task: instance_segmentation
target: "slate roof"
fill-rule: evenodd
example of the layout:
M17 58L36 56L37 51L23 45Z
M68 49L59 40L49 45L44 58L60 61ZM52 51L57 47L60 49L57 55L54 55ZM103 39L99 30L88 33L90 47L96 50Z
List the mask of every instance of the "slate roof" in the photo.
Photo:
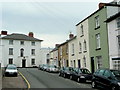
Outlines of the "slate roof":
M20 40L33 41L44 41L33 37L28 36L24 34L20 34L14 33L3 37L1 38L3 39L9 39L16 40Z

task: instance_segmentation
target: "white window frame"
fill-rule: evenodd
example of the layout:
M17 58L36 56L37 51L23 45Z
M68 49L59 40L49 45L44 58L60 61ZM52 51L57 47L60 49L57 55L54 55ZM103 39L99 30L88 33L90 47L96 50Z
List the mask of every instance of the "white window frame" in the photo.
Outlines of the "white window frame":
M80 41L79 43L79 48L80 52L79 50L80 54L82 51L82 45Z
M72 54L74 54L74 44L72 44Z
M120 18L119 16L116 20L117 27L119 30L120 26Z
M31 49L31 55L35 55L35 49Z
M84 51L87 51L87 44L85 39L84 42Z
M101 45L100 40L100 33L96 34L96 47L97 49L101 48L101 47L100 43Z
M9 40L9 45L13 45L13 40Z
M84 55L83 59L84 67L88 66L86 64L86 57Z
M101 69L103 65L102 62L102 56L96 56L97 64L97 69Z
M35 46L35 41L32 41L31 44L33 46Z
M35 59L33 57L31 60L31 65L35 65L36 63L35 64ZM34 63L33 64L33 62L34 62Z
M101 27L100 26L100 21L99 23L100 18L99 20L99 15L95 17L95 28Z
M120 35L118 35L117 38L118 46L118 50L120 50Z
M82 23L80 26L80 36L83 36L84 34L84 29Z
M9 55L13 55L13 48L9 48Z

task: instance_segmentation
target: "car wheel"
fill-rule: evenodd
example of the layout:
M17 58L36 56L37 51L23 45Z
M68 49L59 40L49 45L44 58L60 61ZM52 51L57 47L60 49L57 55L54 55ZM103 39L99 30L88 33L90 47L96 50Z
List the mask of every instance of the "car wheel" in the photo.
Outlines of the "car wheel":
M66 77L65 73L64 75L63 75L65 79Z
M73 78L71 74L70 77L71 81Z
M92 88L96 88L97 86L95 82L96 81L92 81Z
M61 76L61 73L59 73L59 76Z
M116 90L114 85L113 87L112 85L111 90Z
M80 78L78 76L77 81L78 82L80 82Z

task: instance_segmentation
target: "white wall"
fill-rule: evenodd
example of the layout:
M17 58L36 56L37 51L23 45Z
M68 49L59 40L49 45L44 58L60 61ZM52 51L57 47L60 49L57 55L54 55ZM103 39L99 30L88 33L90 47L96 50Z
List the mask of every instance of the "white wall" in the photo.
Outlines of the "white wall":
M116 20L114 20L108 23L108 36L109 46L109 50L110 64L110 68L113 68L112 58L116 58L120 57L120 51L118 49L118 43L117 36L120 35L120 29L117 29L116 22Z
M40 60L40 64L47 64L47 54L51 51L49 50L53 50L50 48L41 48L40 51L40 56L41 56Z
M9 40L4 40L3 38L2 42L4 46L3 45L2 51L3 49L2 54L3 52L2 56L3 66L6 66L8 63L9 58L13 58L13 63L17 65L18 67L22 67L22 61L23 57L20 57L20 49L23 48L24 50L24 54L26 61L26 67L31 67L32 66L31 63L31 59L34 58L35 60L36 65L38 66L40 63L40 56L41 58L40 54L41 42L35 42L35 46L31 46L31 41L24 41L24 45L20 45L20 41L18 40L14 40L14 44L13 45L9 45ZM15 55L9 55L9 48L13 48L14 49L13 54ZM35 56L31 55L31 49L35 49Z

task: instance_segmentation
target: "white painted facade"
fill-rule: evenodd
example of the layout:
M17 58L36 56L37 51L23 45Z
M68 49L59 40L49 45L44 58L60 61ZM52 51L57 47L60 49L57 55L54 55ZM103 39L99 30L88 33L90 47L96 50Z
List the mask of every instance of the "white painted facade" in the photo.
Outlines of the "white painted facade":
M40 56L41 60L40 58L40 64L47 64L47 55L50 51L51 50L53 49L49 48L41 48L40 50L40 54L41 58Z
M117 22L115 18L113 21L112 19L112 21L108 23L108 35L109 49L109 54L110 64L110 68L113 69L114 68L115 69L119 69L114 67L115 62L117 63L115 64L120 64L120 61L119 63L120 60L118 60L116 59L120 58L120 50L118 46L118 38L117 38L119 34L120 36L120 28L117 28L117 23L115 22Z
M76 48L77 44L77 40L76 36L74 37L70 40L68 42L68 57L69 63L69 67L77 67L77 55L76 50L77 52L77 46Z
M33 64L32 66L32 59L33 59L35 60L35 66L37 66L40 64L41 58L40 54L41 52L40 53L41 45L41 41L34 41L35 43L35 45L31 45L31 42L33 41L25 40L17 40L13 39L13 45L10 45L9 42L10 39L1 39L2 46L2 50L0 49L2 53L1 57L2 63L2 67L5 67L8 63L9 65L9 59L13 59L13 64L16 64L18 68L19 67L22 67L23 58L25 61L25 67L30 67L34 66ZM13 48L13 55L9 55L9 48ZM24 49L24 53L23 57L20 56L21 49ZM32 49L35 49L35 55L32 55L31 52ZM19 44L21 43L19 42L24 41L24 45Z
M79 68L80 67L87 68L91 71L90 65L91 65L89 53L89 31L88 27L89 29L88 24L88 19L87 19L83 21L78 25L76 26L77 30L76 28L77 32L77 48L76 53L77 51L77 62L81 64L77 64ZM81 25L83 27L83 31L81 33ZM85 41L86 43L86 50L85 47Z
M53 55L54 65L58 66L58 49L57 49L53 51Z

